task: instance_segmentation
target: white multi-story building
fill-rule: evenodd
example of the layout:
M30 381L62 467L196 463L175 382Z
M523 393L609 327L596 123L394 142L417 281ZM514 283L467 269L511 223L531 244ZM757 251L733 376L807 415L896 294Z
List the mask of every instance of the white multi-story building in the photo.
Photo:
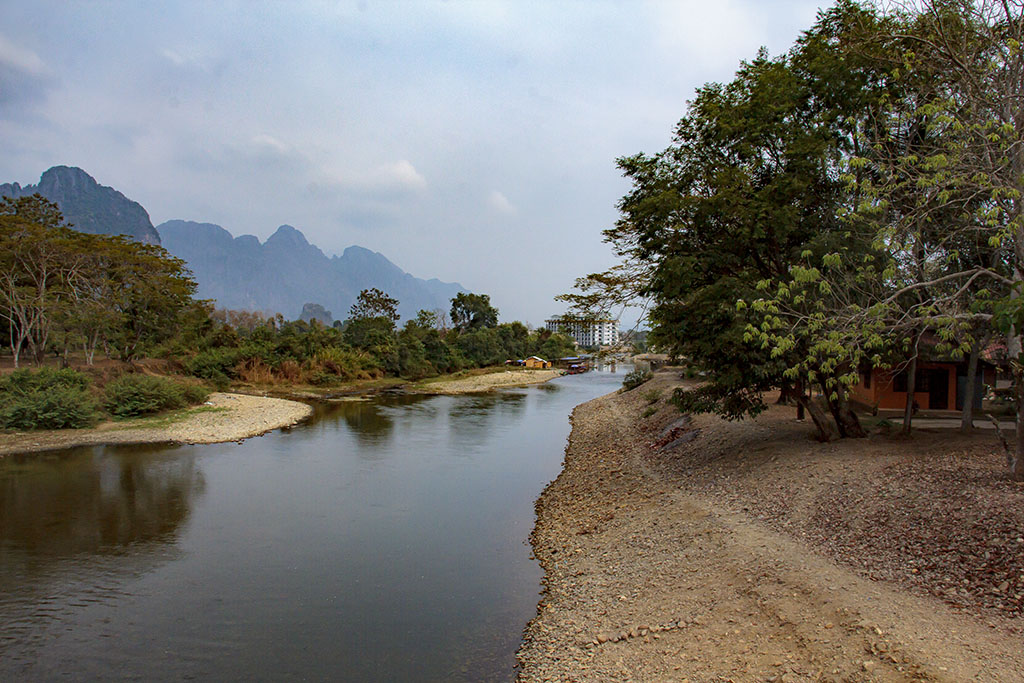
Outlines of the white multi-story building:
M607 319L588 319L560 316L546 320L546 329L571 336L580 347L613 346L619 343L619 332L618 321Z

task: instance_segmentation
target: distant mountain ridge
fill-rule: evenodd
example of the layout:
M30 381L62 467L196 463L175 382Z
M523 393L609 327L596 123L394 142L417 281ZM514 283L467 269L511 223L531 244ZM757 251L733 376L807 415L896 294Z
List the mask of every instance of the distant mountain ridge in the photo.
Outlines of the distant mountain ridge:
M198 284L197 297L215 300L219 308L254 310L285 315L289 320L299 318L306 303L318 304L343 320L361 290L375 287L400 300L399 314L406 319L414 317L420 309L450 309L450 299L466 289L459 284L417 278L401 270L383 255L358 246L348 247L341 256L328 257L293 226L283 225L263 243L252 234L236 237L218 225L179 220L166 221L155 229L145 208L111 187L102 186L80 167L54 166L43 173L37 185L0 184L0 196L19 198L37 193L57 204L68 222L79 231L97 234L123 234L143 243L158 244L187 263Z
M76 167L54 166L43 173L38 184L21 187L18 183L0 184L0 196L19 198L38 193L59 206L65 219L78 231L95 234L126 235L140 242L160 245L160 236L154 227L146 210L138 203L129 199L113 188L101 185L85 171Z
M307 241L303 233L290 225L282 225L263 244L253 235L233 236L221 226L173 219L157 226L166 250L188 263L199 285L197 296L216 300L220 308L281 312L286 318L298 318L306 303L317 303L343 320L361 290L376 287L399 301L399 312L403 319L413 318L420 309L450 309L450 299L466 289L459 284L417 278L405 272L381 254L358 246L348 247L341 256L329 257Z

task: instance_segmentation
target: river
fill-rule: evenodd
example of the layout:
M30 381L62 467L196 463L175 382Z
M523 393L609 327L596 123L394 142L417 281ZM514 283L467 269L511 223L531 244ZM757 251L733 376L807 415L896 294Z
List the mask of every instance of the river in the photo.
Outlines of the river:
M622 368L559 378L546 384L485 395L424 397L399 396L321 404L308 424L238 443L195 446L94 447L0 460L0 679L210 679L404 681L461 680L511 680L522 629L535 612L542 578L527 541L534 520L533 501L560 469L573 406L619 387Z

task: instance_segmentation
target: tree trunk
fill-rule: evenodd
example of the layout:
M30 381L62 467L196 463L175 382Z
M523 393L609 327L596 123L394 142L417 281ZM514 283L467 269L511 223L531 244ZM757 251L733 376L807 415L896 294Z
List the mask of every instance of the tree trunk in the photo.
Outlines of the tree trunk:
M799 404L811 417L817 431L816 439L820 441L825 442L832 441L836 436L835 430L822 410L806 392L801 391L797 398Z
M839 435L843 438L861 438L868 436L860 424L856 415L850 408L846 396L845 390L840 384L835 388L836 398L833 399L825 381L823 379L822 386L825 396L826 403L838 429Z
M960 431L967 434L973 430L974 408L974 398L977 380L976 376L980 353L987 345L990 337L986 336L982 339L976 340L972 347L968 365L964 400L962 408L962 415Z
M860 423L856 414L850 406L845 387L841 387L838 391L839 397L837 403L837 419L840 425L840 430L846 438L864 438L868 435Z
M801 375L793 385L788 385L791 393L790 394L797 407L797 420L802 422L805 418L805 404L801 399L806 395L806 384L804 379Z
M918 352L921 333L918 333L914 339L910 364L906 371L907 373L907 396L905 406L902 430L902 434L909 435L911 431L912 419L915 407L916 378L916 374L918 358Z
M1018 358L1012 362L1015 387L1016 417L1015 451L1011 471L1013 478L1019 481L1024 481L1024 372ZM1018 349L1020 343L1018 337Z

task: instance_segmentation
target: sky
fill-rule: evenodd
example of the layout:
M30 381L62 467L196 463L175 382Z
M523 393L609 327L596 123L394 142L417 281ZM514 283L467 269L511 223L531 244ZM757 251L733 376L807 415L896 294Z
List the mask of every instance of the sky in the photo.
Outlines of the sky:
M276 2L0 1L0 182L36 183L51 165L77 166L146 207L155 226L171 218L215 223L234 233L267 238L281 224L293 225L330 256L354 244L378 251L414 276L458 282L471 291L490 295L503 320L518 319L538 326L565 307L552 297L571 289L575 278L613 266L616 258L600 234L617 220L616 203L630 188L615 165L617 157L664 150L696 89L708 82L730 80L742 60L751 59L762 45L775 55L787 50L827 3L810 0L680 0L669 2L400 1Z

